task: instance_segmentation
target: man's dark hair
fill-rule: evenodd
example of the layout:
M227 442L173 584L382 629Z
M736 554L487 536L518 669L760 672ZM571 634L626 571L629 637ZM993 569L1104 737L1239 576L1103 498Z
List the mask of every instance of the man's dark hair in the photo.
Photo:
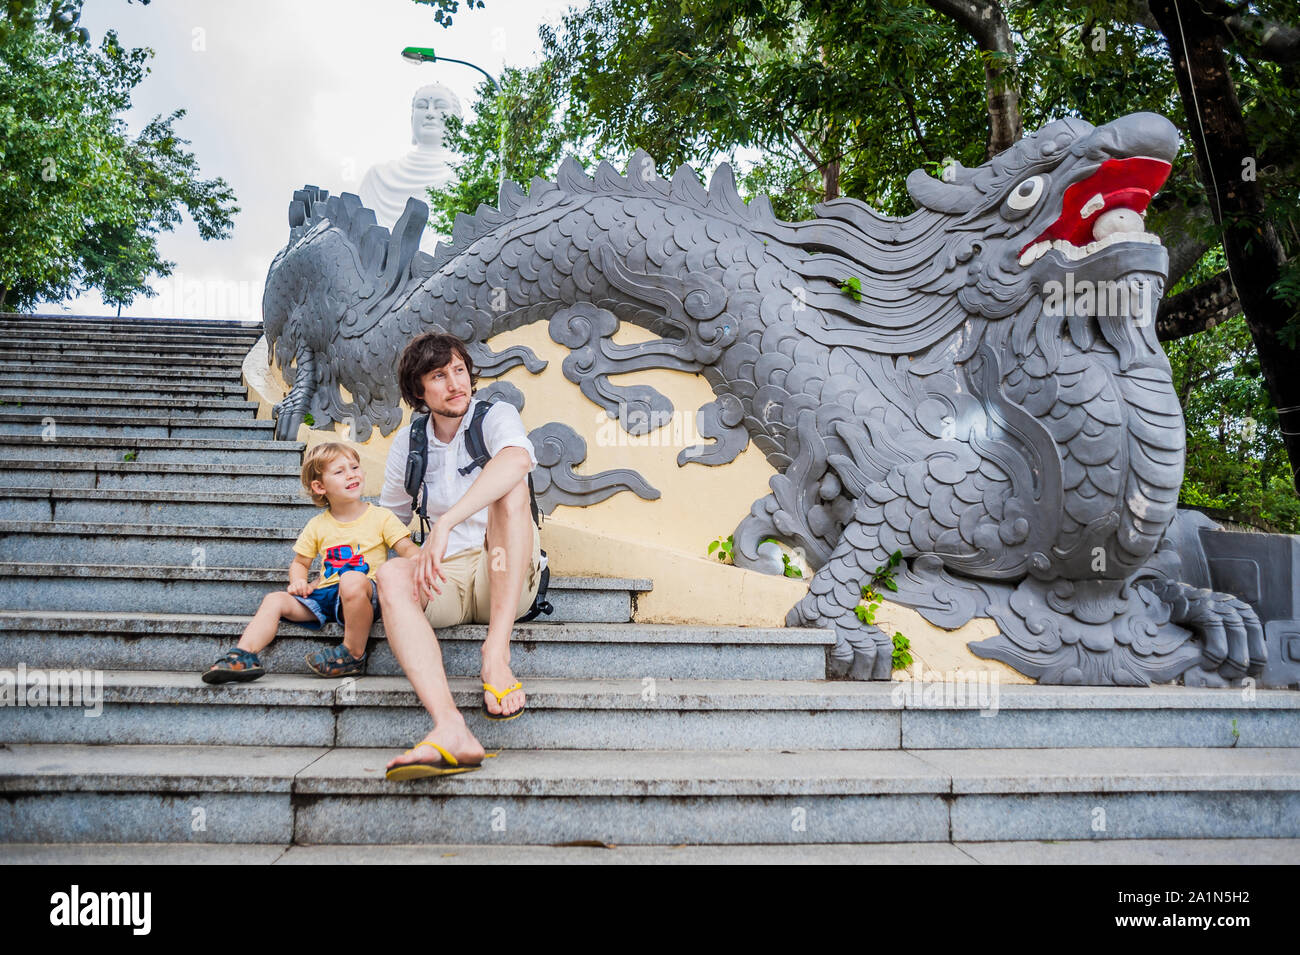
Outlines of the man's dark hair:
M427 333L416 337L407 345L400 358L398 369L398 381L401 394L406 403L418 412L428 411L423 402L421 382L424 376L430 372L446 365L456 356L463 360L470 375L471 395L475 392L477 377L475 366L466 346L458 337L449 334Z

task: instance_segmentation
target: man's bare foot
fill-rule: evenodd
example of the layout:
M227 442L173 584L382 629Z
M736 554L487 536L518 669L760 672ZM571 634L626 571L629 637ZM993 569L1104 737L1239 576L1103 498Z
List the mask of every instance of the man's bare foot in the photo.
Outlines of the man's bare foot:
M503 656L484 654L481 675L482 682L492 685L499 691L504 691L515 684L516 680L510 668L508 652ZM484 690L484 701L489 713L495 716L508 716L517 712L525 706L526 698L523 689L518 689L503 696L499 704L495 695L489 691Z
M479 765L485 757L485 749L462 722L456 725L448 723L435 727L423 740L437 744L447 751L462 765ZM437 750L431 746L421 746L417 745L412 750L395 757L388 763L386 768L415 763L437 763L443 761Z

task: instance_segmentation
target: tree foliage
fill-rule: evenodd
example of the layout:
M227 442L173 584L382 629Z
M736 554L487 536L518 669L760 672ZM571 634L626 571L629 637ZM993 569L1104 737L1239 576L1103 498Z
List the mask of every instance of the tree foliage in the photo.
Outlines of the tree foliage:
M444 143L461 158L452 165L457 177L444 189L430 189L430 227L442 235L451 235L457 213L472 213L480 204L497 205L501 178L526 185L534 176L551 175L564 155L574 155L586 164L604 158L604 154L587 142L580 127L570 119L550 66L545 63L534 69L505 69L498 88L484 80L477 89L478 110L468 123L453 114L448 116Z
M118 115L130 107L131 93L146 75L152 50L124 48L111 30L96 48L57 5L43 17L35 4L9 3L0 30L0 220L5 223L0 270L0 308L22 311L97 287L108 304L129 305L139 294L152 295L146 284L151 275L168 276L175 264L160 258L157 233L172 230L187 210L204 239L226 237L238 210L233 192L222 179L202 180L196 159L172 125L186 114L183 108L153 119L133 138Z
M1239 313L1197 334L1164 343L1186 423L1187 465L1180 501L1234 521L1291 533L1300 532L1300 501L1290 483L1290 468L1281 438L1279 417L1270 402L1260 374L1259 360L1245 320ZM1184 280L1188 286L1224 268L1224 258L1221 249L1208 254Z
M905 0L868 0L860 3L783 0L748 0L720 5L703 0L600 0L566 17L560 31L543 31L544 48L566 86L569 100L589 135L612 150L646 149L669 175L681 162L706 167L744 147L761 151L763 158L750 172L791 212L812 200L851 194L892 213L911 210L898 172L953 157L975 165L983 159L984 117L961 107L983 93L983 69L939 14Z
M459 12L460 0L414 0L418 4L430 7L433 14L434 22L445 27L450 27L453 22L453 15ZM480 9L484 8L484 0L465 0L465 6L467 10Z

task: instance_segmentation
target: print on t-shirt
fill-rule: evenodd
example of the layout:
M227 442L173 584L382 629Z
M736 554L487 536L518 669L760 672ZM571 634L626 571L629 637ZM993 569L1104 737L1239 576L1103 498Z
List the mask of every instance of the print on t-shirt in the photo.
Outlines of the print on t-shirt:
M328 578L336 574L341 575L344 571L355 570L364 573L369 573L369 566L365 559L361 548L357 545L349 545L345 544L327 548L323 557L324 577Z

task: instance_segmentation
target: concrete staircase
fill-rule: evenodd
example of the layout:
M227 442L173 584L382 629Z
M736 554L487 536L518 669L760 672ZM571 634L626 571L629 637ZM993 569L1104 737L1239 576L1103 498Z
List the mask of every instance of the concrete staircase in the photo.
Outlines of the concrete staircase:
M291 542L314 510L297 485L302 443L276 441L242 386L240 365L261 327L237 322L149 321L0 315L0 668L11 676L0 715L0 843L350 844L552 845L559 843L747 845L1300 837L1300 692L1159 688L1141 690L984 685L977 700L971 686L890 686L825 680L830 632L781 628L646 625L630 622L649 580L552 577L553 618L516 627L513 666L530 693L526 717L503 724L482 719L476 675L483 626L441 632L456 699L485 747L503 750L474 774L399 784L383 780L386 759L424 735L429 723L376 626L368 676L339 682L314 678L301 660L308 649L340 637L333 626L321 638L286 623L265 656L271 674L254 684L207 687L197 674L234 641L264 591L283 586ZM94 706L51 706L11 689L20 672L29 683L52 671L86 671L103 689Z

